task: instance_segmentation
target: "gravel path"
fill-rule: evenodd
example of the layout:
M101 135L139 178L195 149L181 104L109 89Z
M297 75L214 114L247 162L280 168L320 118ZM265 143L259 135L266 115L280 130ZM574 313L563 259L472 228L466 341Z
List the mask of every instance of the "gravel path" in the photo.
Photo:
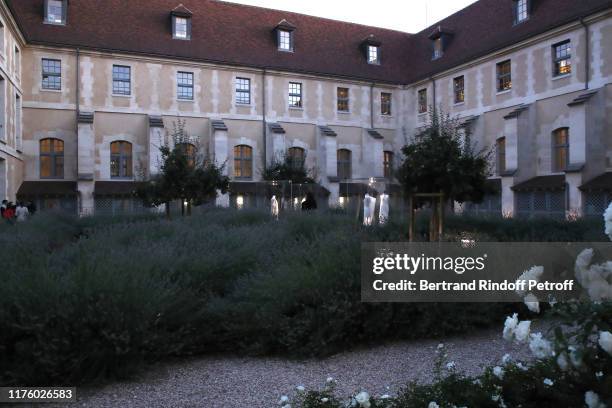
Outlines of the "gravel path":
M296 385L303 385L309 388L320 388L329 375L337 379L339 395L348 395L363 388L375 396L386 393L394 394L401 386L412 380L427 382L432 380L435 352L439 342L434 340L422 340L384 345L375 348L348 351L322 360L295 361L276 358L248 358L217 356L156 365L133 382L117 383L96 389L79 389L79 403L70 406L105 408L173 408L194 407L217 408L266 408L277 407L276 403L281 395L292 393ZM504 341L499 330L473 332L469 337L445 339L445 344L448 350L449 360L455 361L458 370L471 374L482 373L482 367L498 363L504 354L510 353L514 358L528 360L528 354L525 346L516 346Z

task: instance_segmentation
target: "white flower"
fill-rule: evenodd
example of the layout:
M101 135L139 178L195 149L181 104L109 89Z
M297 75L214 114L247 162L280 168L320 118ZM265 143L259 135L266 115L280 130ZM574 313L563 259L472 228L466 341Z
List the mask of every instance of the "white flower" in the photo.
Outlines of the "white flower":
M536 296L531 293L529 293L526 297L525 295L524 302L525 304L531 312L536 313L540 313L539 302Z
M516 341L520 343L521 342L525 342L528 338L530 333L530 329L531 321L521 321L518 325L514 332Z
M516 367L523 371L527 371L528 369L529 368L525 366L520 362L519 361L516 365Z
M299 392L303 392L305 391L305 387L301 385L300 385L296 387L296 390Z
M446 366L447 370L451 370L455 368L456 367L456 363L453 361L452 361L446 364Z
M330 376L330 378L329 376L326 380L327 383L331 383L334 382L334 378Z
M379 398L382 399L390 399L391 397L390 395L386 394L383 395Z
M606 236L607 234L611 241L612 239L612 202L603 214Z
M543 381L544 384L548 386L550 386L554 385L554 383L551 379L547 378L546 377Z
M514 332L519 322L517 313L514 313L512 317L507 317L504 324L503 334L503 338L508 341L512 340L514 336Z
M597 379L598 379L602 378L604 374L602 373L604 372L600 371L595 374L595 375Z
M435 402L433 401L429 403L428 408L439 408L439 405Z
M528 270L524 272L518 277L517 282L524 281L523 285L524 285L525 290L515 290L520 296L524 296L530 281L539 282L544 271L544 266L534 266Z
M603 331L599 333L599 340L598 342L601 348L609 354L612 355L612 334L608 331L603 332Z
M288 402L289 402L289 397L284 395L280 397L280 402L279 400L280 405L282 405Z
M575 267L575 277L582 287L586 289L591 300L598 301L612 299L612 261L597 265L590 265L594 254L592 249L586 249L577 256Z
M606 405L602 402L601 401L599 397L596 393L592 391L589 391L585 393L585 402L588 407L589 408L606 408Z
M552 356L553 350L550 342L543 338L541 333L537 333L535 334L531 334L531 340L529 346L530 349L536 358L540 359L544 359Z
M506 365L512 361L512 356L511 358L510 354L505 354L502 358L502 362L505 366Z
M562 352L558 355L557 359L557 363L559 367L562 371L567 371L569 368L569 363L566 352Z
M572 364L575 368L580 368L583 364L581 355L578 351L574 346L569 346L568 349L570 352L569 354L570 360Z
M321 399L321 402L326 403L330 400L329 399L325 397Z
M444 344L443 343L439 343L441 344L438 344L437 349L439 350L444 348Z
M503 368L499 366L497 366L493 368L493 374L501 380L502 379L503 379L505 372Z
M284 405L280 408L291 408L291 405L289 404L285 404L287 405Z
M370 406L370 396L367 392L363 391L355 395L355 399L360 406L365 408L369 408Z

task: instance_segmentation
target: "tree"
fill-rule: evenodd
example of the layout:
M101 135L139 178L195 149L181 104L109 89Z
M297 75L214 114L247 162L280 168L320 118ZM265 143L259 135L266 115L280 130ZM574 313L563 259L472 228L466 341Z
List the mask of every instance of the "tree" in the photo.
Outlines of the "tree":
M182 211L184 213L184 203L187 202L187 211L189 215L192 205L199 205L216 199L218 189L223 193L227 192L229 184L229 178L223 174L224 164L219 166L217 163L200 153L200 144L187 134L184 121L174 123L173 131L170 136L172 144L166 143L159 147L161 155L160 172L152 176L137 192L139 197L144 201L146 205L153 206L165 205L166 215L170 218L170 202L180 199Z
M480 203L488 192L486 182L489 175L489 162L491 151L480 150L476 151L470 142L469 133L462 137L458 120L447 115L434 110L430 115L428 126L416 136L414 142L403 147L402 151L404 159L399 169L398 179L403 186L405 192L409 195L417 193L443 193L446 202L450 200L460 202L470 201Z
M285 152L280 158L276 157L269 166L264 169L262 173L262 178L267 181L290 181L295 184L315 183L314 179L312 176L313 171L306 168L305 163L305 158L296 158L290 155L289 152Z

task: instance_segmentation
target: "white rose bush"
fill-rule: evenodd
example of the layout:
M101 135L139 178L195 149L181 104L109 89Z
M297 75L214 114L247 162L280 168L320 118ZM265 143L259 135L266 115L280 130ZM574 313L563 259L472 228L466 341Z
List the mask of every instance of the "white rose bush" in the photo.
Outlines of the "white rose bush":
M550 301L546 306L530 293L520 293L526 306L532 314L540 313L554 323L551 329L532 333L532 320L521 320L519 314L515 313L505 319L501 335L506 341L524 345L531 353L532 359L528 361L516 361L509 355L505 355L496 366L484 369L482 376L469 377L459 373L460 367L453 361L449 361L444 344L439 345L436 351L435 378L432 384L410 383L395 396L376 396L362 390L347 398L337 398L334 393L335 383L327 383L322 391L305 391L296 395L291 401L291 407L298 408L448 408L470 407L481 408L498 407L547 408L567 407L612 408L612 260L601 264L593 264L593 250L587 249L578 256L575 263L576 280L584 290L584 299L565 302ZM518 277L525 280L539 280L544 270L540 267L534 267ZM605 233L612 241L612 203L604 215Z

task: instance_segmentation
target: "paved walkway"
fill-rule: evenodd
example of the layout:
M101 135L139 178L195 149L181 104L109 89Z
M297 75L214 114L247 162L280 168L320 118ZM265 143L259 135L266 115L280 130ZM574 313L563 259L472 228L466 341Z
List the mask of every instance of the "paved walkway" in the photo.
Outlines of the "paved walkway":
M431 381L436 348L440 341L422 340L390 344L364 350L354 350L321 360L294 361L276 358L245 358L221 356L214 356L157 365L152 367L133 382L117 383L98 389L79 389L79 402L76 406L98 408L173 408L194 407L217 408L264 408L277 407L276 403L281 395L293 392L296 385L303 385L308 388L321 387L329 375L337 379L339 395L343 396L364 389L374 395L393 394L409 381L416 380L423 382ZM503 355L507 353L518 359L528 359L527 346L516 346L502 340L501 329L476 332L467 337L447 339L445 343L451 360L456 362L457 370L472 374L482 373L482 367L499 363Z

